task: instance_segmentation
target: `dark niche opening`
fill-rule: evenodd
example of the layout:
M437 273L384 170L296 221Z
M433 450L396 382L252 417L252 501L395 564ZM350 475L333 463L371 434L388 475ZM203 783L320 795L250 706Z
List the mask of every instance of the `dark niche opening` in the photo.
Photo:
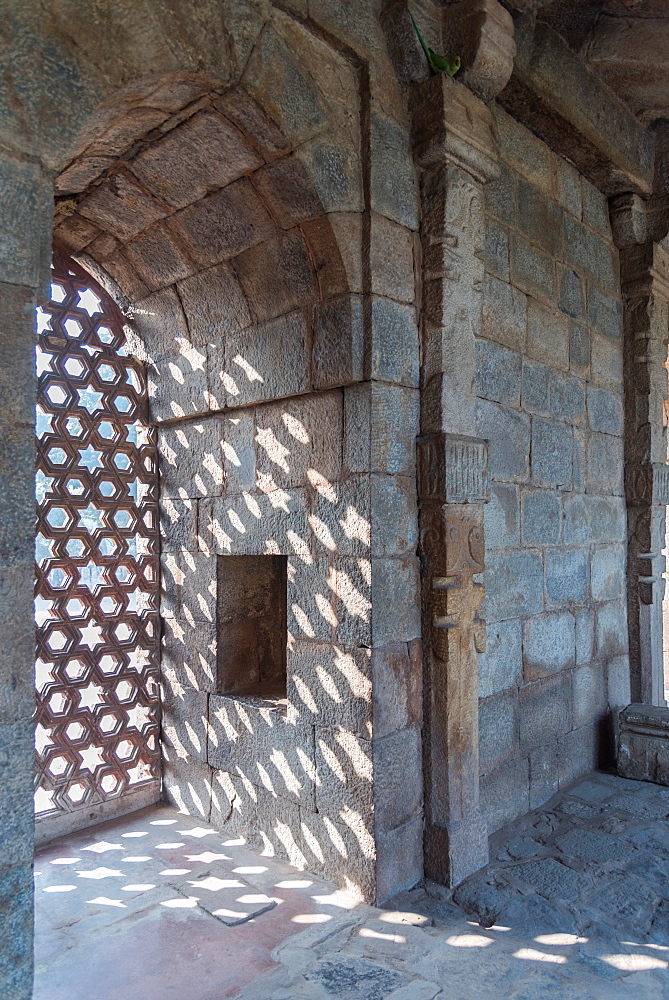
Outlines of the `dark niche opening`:
M217 674L218 690L221 694L250 696L279 700L286 698L287 592L287 557L282 555L232 555L217 557Z

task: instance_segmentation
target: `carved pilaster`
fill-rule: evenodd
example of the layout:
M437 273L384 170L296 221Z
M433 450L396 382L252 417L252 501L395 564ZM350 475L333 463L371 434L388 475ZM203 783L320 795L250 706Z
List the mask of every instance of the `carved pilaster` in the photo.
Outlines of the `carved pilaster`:
M667 381L667 344L669 337L669 254L649 237L652 221L643 202L631 195L622 195L612 200L611 209L614 235L620 248L621 286L623 306L625 410L625 483L628 541L627 564L627 590L631 691L633 701L664 705L664 672L662 642L662 614L666 505L669 501L669 468L667 462L666 413Z
M419 507L423 609L425 824L425 874L448 885L455 885L488 862L487 828L479 803L478 682L477 652L485 650L485 624L478 615L484 592L477 576L484 570L483 504L488 499L487 443L475 437L475 338L482 331L484 227L483 184L500 173L492 118L487 107L463 85L440 74L415 87L413 127L416 158L421 167L423 265L423 355L421 409L422 436L418 444Z

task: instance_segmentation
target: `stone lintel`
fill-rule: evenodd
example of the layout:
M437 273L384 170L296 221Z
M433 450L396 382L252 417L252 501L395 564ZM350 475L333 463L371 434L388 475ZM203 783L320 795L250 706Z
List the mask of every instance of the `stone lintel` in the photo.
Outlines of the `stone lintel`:
M637 780L643 780L669 786L669 708L639 703L635 703L628 706L620 712L619 718L620 724L618 740L618 772L624 777Z
M626 498L628 506L669 505L669 465L661 463L652 463L628 463L625 468L625 478Z
M498 147L492 115L486 105L464 85L442 73L414 85L412 99L413 123L413 139L416 162L424 168L442 164L453 163L469 173L481 184L499 176Z
M502 106L539 136L553 149L570 160L603 192L610 195L628 192L649 195L653 189L654 167L654 143L651 135L621 100L589 70L584 62L554 30L528 15L521 15L515 19L517 53L511 79L498 98Z
M421 503L464 504L487 502L489 498L488 467L488 442L482 439L439 432L418 437L418 467L419 495Z

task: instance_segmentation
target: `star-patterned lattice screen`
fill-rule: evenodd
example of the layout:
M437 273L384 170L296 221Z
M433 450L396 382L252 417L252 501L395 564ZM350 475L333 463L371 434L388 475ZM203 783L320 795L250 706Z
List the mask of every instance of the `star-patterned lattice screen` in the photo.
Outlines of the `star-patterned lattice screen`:
M36 618L37 630L36 693L36 816L41 817L88 807L159 778L158 664L156 459L154 433L148 424L148 409L143 366L126 352L122 315L94 282L71 261L59 260L52 271L51 302L37 313L38 400L36 414L37 454Z

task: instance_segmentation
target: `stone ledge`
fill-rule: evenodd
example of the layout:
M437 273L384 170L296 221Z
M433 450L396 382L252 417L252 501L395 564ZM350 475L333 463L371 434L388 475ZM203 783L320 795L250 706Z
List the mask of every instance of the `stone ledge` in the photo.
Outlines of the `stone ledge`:
M669 708L636 703L628 706L619 713L620 729L618 739L618 771L621 776L631 779L647 781L669 786Z
M558 34L541 22L533 23L530 15L515 18L517 52L511 80L499 97L500 104L545 141L555 151L566 157L602 191L611 195L630 191L645 195L651 194L654 168L652 137L617 96L603 84Z

